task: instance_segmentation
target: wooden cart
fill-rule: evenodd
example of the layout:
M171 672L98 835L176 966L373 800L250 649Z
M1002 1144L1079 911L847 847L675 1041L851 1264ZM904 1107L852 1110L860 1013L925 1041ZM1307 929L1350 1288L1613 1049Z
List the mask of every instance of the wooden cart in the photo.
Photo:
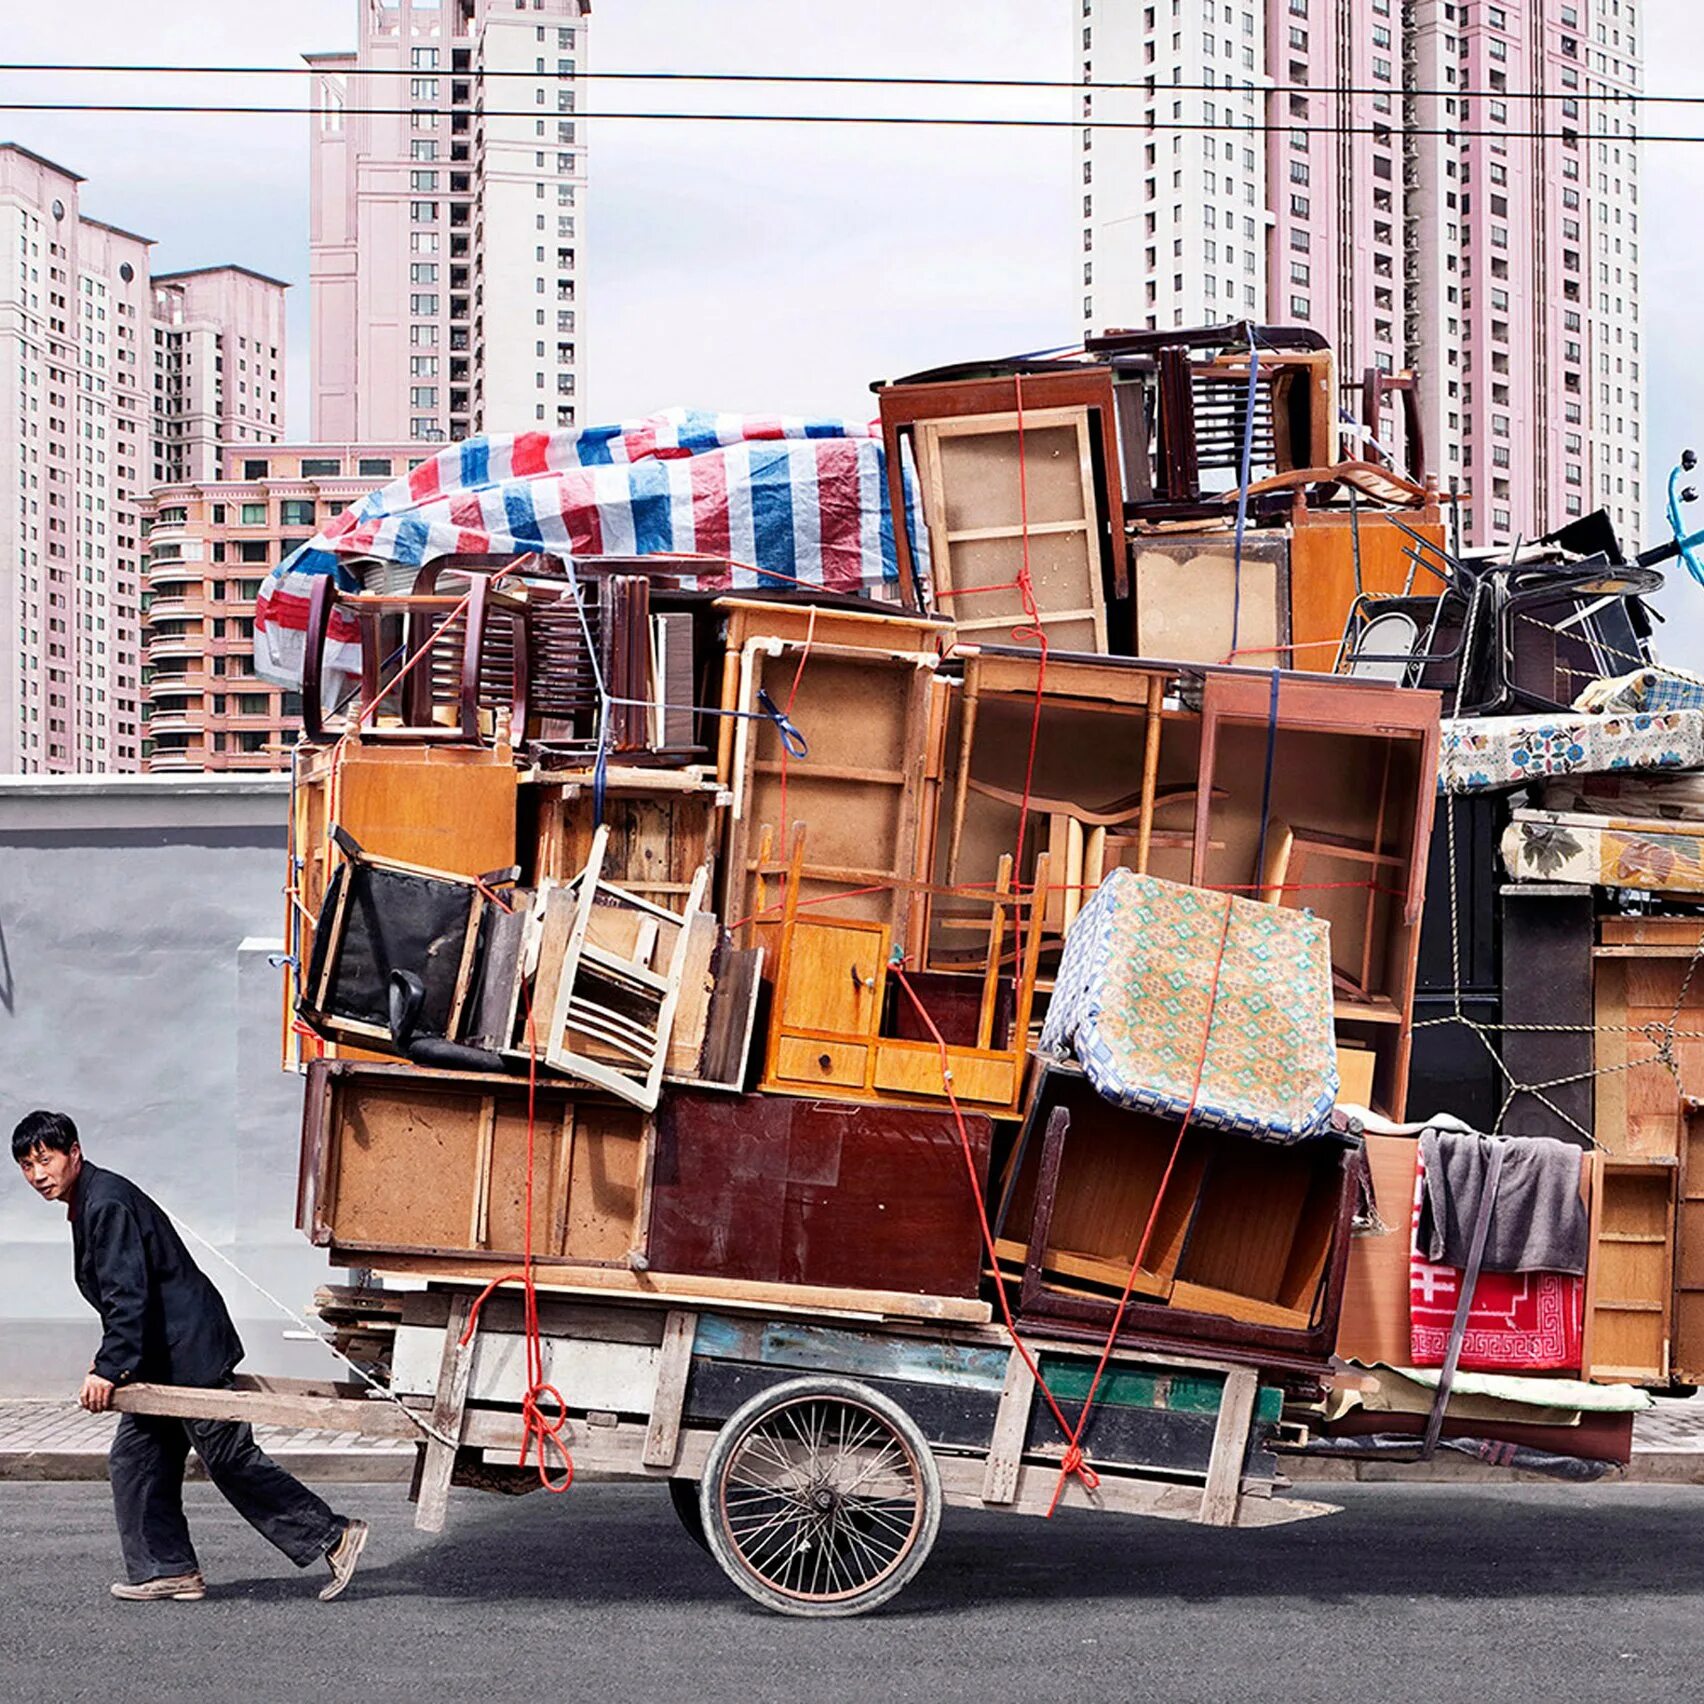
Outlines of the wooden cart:
M1066 1442L1048 1402L1003 1327L801 1308L743 1307L724 1298L590 1296L539 1292L544 1381L563 1393L568 1414L561 1434L579 1476L665 1481L681 1520L741 1590L776 1612L812 1616L857 1615L891 1598L920 1570L934 1541L943 1504L1043 1515L1055 1505L1236 1527L1269 1526L1334 1512L1333 1506L1290 1498L1268 1446L1278 1429L1281 1394L1250 1365L1119 1348L1106 1363L1082 1442L1094 1478L1059 1477ZM394 1336L390 1401L356 1384L240 1377L228 1391L141 1385L115 1392L115 1406L129 1412L241 1420L418 1442L416 1527L441 1531L452 1484L511 1490L537 1487L536 1465L519 1466L528 1371L521 1296L512 1289L490 1296L467 1332L476 1291L455 1285L366 1293ZM1055 1401L1075 1426L1098 1358L1090 1344L1025 1337Z

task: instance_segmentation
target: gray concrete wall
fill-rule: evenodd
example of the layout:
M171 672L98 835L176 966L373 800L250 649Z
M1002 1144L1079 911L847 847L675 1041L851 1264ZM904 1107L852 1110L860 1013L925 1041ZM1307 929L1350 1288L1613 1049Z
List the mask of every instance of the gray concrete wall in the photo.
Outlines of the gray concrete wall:
M0 1121L8 1137L17 1117L37 1106L71 1113L92 1159L126 1174L268 1290L301 1313L328 1271L325 1259L292 1228L302 1084L280 1068L281 974L267 959L281 948L287 797L286 777L0 777ZM75 1385L100 1334L72 1281L69 1232L62 1211L39 1201L10 1167L0 1183L0 1394L38 1394ZM292 1324L214 1255L188 1238L197 1259L225 1292L257 1372L321 1371L330 1365L321 1350L286 1339Z

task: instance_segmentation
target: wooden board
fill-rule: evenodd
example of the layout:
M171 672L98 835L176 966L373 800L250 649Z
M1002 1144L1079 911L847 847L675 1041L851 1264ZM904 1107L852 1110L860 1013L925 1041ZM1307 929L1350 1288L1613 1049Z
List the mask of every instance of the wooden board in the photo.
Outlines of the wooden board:
M658 1113L656 1166L648 1244L652 1271L760 1282L976 1296L982 1263L981 1235L958 1128L946 1110L844 1104L771 1095L732 1100L706 1091L669 1094ZM992 1126L987 1118L967 1113L965 1123L977 1172L985 1182Z
M1359 588L1370 594L1400 595L1411 581L1415 595L1434 595L1441 588L1436 573L1424 568L1414 569L1404 552L1420 547L1383 513L1363 507L1354 521L1347 513L1311 511L1302 506L1295 514L1290 548L1290 586L1291 668L1318 673L1332 673L1350 607L1357 593L1356 533L1359 537ZM1395 519L1441 549L1446 543L1443 523L1434 504L1424 509L1402 511ZM1441 558L1430 551L1423 557L1437 570Z
M1203 538L1139 537L1132 546L1138 656L1217 663L1234 661L1241 666L1269 669L1288 666L1288 542L1283 536L1258 535L1245 540L1239 573L1234 539L1220 533Z
M1683 1134L1675 1231L1674 1294L1670 1368L1676 1381L1704 1385L1704 1110L1690 1105Z
M313 1240L376 1256L400 1252L485 1254L510 1261L525 1250L529 1087L524 1080L321 1061L311 1065L304 1112L303 1179L298 1224ZM559 1260L624 1263L642 1247L652 1129L649 1117L638 1109L541 1078L533 1133L534 1249Z
M1367 1134L1366 1150L1381 1229L1359 1231L1352 1237L1336 1351L1343 1359L1400 1366L1411 1364L1410 1259L1418 1141L1412 1137Z
M988 1303L967 1298L892 1291L758 1282L650 1272L614 1267L573 1266L555 1260L534 1263L539 1290L568 1295L618 1296L667 1304L698 1303L870 1320L886 1318L985 1324L992 1318ZM446 1255L394 1254L364 1262L332 1245L333 1264L369 1265L380 1276L483 1285L507 1271L510 1262Z
M1669 1376L1669 1349L1675 1276L1674 1239L1678 1165L1672 1160L1610 1159L1603 1161L1593 1213L1593 1268L1589 1298L1587 1377L1595 1381L1665 1383Z

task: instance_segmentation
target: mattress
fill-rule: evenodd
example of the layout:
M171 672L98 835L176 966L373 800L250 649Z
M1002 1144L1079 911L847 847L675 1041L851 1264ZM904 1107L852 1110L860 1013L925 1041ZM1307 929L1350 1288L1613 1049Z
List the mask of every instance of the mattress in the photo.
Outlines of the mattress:
M1102 1097L1119 1106L1273 1141L1294 1142L1327 1131L1338 1088L1327 925L1303 912L1163 881L1120 868L1113 871L1079 913L1068 932L1042 1038L1043 1050L1076 1059Z
M1595 714L1572 711L1523 716L1445 719L1441 725L1439 786L1441 791L1459 793L1493 791L1555 776L1592 772L1682 770L1704 767L1704 709L1676 709L1659 712L1619 711Z
M1499 851L1511 879L1615 887L1670 894L1704 894L1704 824L1612 818L1550 811L1516 810L1502 837Z

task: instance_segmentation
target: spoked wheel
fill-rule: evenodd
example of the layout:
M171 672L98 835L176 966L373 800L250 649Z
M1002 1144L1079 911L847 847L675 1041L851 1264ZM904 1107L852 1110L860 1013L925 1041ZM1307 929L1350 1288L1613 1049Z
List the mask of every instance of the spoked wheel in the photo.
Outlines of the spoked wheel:
M924 1564L938 1531L941 1503L939 1476L927 1443L911 1418L887 1397L851 1380L809 1378L786 1382L751 1399L727 1421L711 1449L699 1489L707 1546L730 1578L755 1600L781 1613L820 1617L855 1615L876 1607L899 1591Z
M671 1504L686 1533L700 1548L708 1551L710 1547L705 1532L700 1502L698 1484L689 1479L671 1478L668 1483Z

